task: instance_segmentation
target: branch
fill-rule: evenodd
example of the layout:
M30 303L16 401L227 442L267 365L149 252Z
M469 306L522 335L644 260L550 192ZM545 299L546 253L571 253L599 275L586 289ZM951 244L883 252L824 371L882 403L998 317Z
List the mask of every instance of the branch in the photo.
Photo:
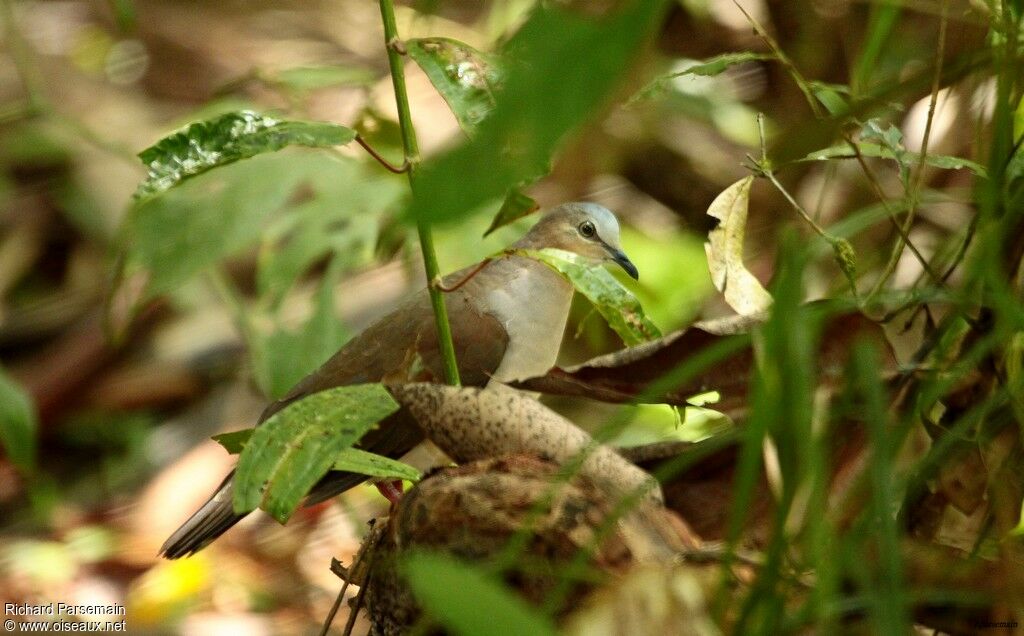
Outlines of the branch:
M398 36L393 0L379 0L389 64L394 90L405 155L406 170L415 199L415 173L419 160L419 149L412 120L405 80L402 53L404 48ZM416 221L431 303L435 317L439 346L442 357L446 382L452 385L459 385L460 381L450 325L443 295L433 282L440 278L439 269L431 231L428 222L418 217Z

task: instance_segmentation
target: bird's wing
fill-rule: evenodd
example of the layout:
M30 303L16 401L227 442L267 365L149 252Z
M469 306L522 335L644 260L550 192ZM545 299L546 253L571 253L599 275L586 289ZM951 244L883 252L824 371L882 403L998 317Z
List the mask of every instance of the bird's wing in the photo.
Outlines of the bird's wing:
M289 404L313 393L339 386L370 382L396 383L414 381L444 382L444 376L434 317L428 294L424 291L367 329L347 344L315 372L305 378L282 399L268 406L261 417L261 422ZM445 296L461 381L468 386L484 386L500 364L508 343L508 334L498 320L480 310L473 294L456 291ZM409 414L402 409L365 434L357 445L360 449L393 458L399 458L423 440L424 434ZM307 504L313 504L334 496L364 481L365 476L332 470L317 484L307 498Z
M317 370L298 383L284 398L269 405L260 417L259 424L293 402L317 392L339 386L372 382L443 381L444 376L433 314L428 293L424 290L351 340ZM482 387L500 364L508 344L508 334L498 320L481 309L479 285L468 285L445 296L462 383ZM233 512L233 473L226 478L217 492L166 541L160 551L168 558L178 558L198 551L245 516ZM403 409L388 418L361 439L358 446L370 452L397 458L410 450L423 439L423 434L410 415ZM366 476L331 470L310 492L305 503L313 504L334 496L366 480ZM447 285L462 278L469 269L446 278Z
M259 424L286 406L313 393L340 386L375 382L444 381L443 367L432 308L425 289L352 339L319 368L302 380L283 397L266 408L260 418ZM483 387L500 364L508 344L508 334L498 320L481 310L473 295L457 290L446 295L446 303L462 384Z

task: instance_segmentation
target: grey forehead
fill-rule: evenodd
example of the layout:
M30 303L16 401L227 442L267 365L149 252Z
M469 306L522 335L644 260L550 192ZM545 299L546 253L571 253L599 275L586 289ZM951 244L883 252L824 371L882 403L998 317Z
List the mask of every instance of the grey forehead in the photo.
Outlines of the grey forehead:
M617 236L619 231L619 226L615 215L608 209L598 204L589 202L576 202L566 205L574 211L584 215L593 221L597 227L599 234L603 236Z

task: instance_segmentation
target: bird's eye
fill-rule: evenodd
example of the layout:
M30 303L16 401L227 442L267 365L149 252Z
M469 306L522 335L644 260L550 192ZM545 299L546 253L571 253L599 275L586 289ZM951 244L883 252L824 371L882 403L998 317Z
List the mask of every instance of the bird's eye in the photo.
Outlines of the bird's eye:
M588 221L584 221L578 228L581 235L586 238L592 238L596 235L596 231L595 227L592 222Z

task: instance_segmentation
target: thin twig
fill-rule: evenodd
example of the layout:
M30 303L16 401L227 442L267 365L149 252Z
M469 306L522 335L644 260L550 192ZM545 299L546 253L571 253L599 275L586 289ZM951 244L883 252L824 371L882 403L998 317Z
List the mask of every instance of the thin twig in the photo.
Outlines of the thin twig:
M743 14L758 35L768 46L779 61L787 70L805 97L815 117L821 120L825 115L809 83L792 61L767 31L737 0L732 1Z
M367 539L368 543L366 549L367 571L365 576L354 601L343 631L343 636L350 636L354 627L356 619L364 601L366 593L371 583L373 565L376 552L375 548L378 537L383 535L375 535L372 531Z
M356 599L358 603L368 585L370 568L372 567L372 554L377 540L373 530L377 519L371 519L368 523L370 531L367 535L363 548L357 552L350 567L343 578L344 583L323 625L319 636L326 636L339 608L356 569L367 554L371 554L368 564L367 573ZM349 622L354 623L353 617L358 613L358 604L352 610L346 623L346 635L350 632ZM334 558L331 567L332 572L340 576L341 563Z
M350 579L345 577L343 585L332 606L327 616L320 632L319 636L326 636L331 625L344 598L344 596L350 584ZM354 560L353 565L353 570L356 564Z
M446 293L450 293L456 291L472 279L492 261L492 258L486 258L478 264L460 280L451 286L449 287L444 286L441 279L439 278L434 281L433 285L439 290Z
M380 154L358 133L354 140L362 147L387 170L395 174L402 174L408 172L410 168L410 164L407 160L400 166L396 166L389 161Z
M942 283L931 267L929 263L911 240L907 231L900 223L895 212L890 206L889 201L882 189L879 181L862 154L858 145L848 135L843 138L853 151L854 156L865 175L873 191L879 199L897 233L918 260L923 269L936 284ZM872 290L868 297L869 300L878 291Z
M943 0L941 6L939 36L936 55L936 64L932 84L929 106L917 168L911 179L907 192L908 204L907 215L902 226L902 230L885 268L867 296L871 299L888 281L894 273L906 243L904 238L909 232L915 219L920 193L920 189L926 167L927 153L941 79L945 52L948 0ZM930 276L938 282L938 277L929 269Z

